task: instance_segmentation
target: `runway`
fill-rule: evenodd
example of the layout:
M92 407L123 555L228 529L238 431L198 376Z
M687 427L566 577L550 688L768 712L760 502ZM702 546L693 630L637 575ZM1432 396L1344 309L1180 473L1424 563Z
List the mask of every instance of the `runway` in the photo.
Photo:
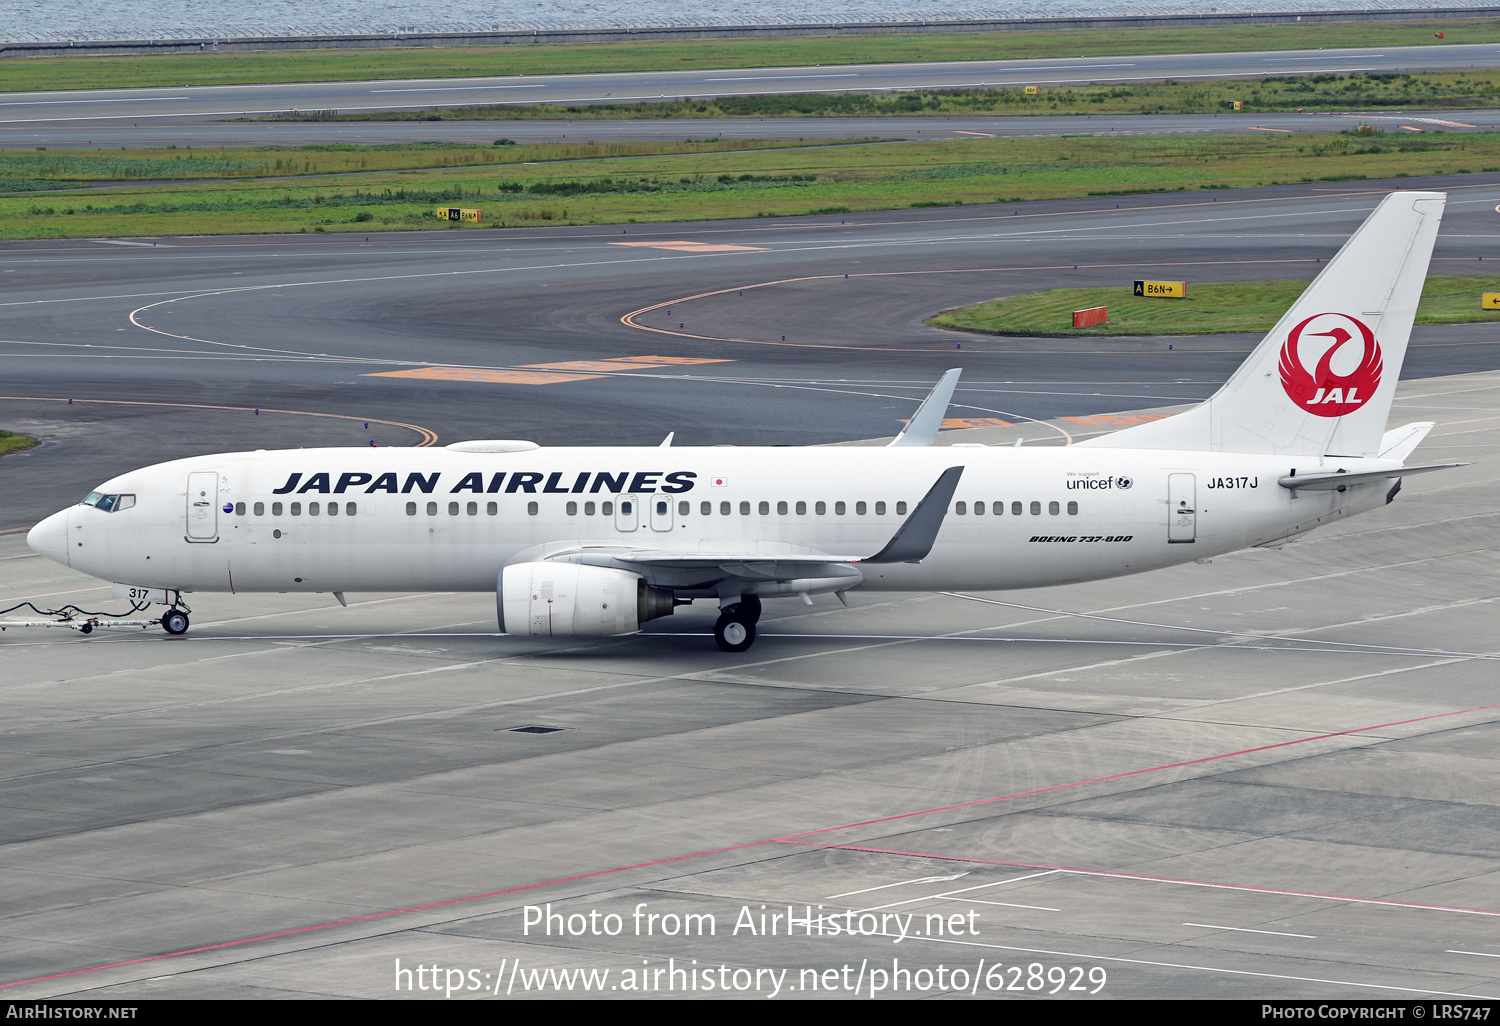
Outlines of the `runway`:
M1301 544L1072 589L769 603L756 649L733 657L712 647L710 609L685 609L636 638L544 644L497 636L486 595L351 595L348 610L321 596L192 596L192 632L9 630L1 634L0 981L9 997L444 996L509 998L567 993L555 972L587 969L606 995L687 994L810 996L979 996L1357 998L1500 994L1494 618L1500 342L1487 324L1416 330L1392 423L1439 422L1418 458L1473 466L1407 480L1394 505L1319 531ZM112 610L108 588L26 552L20 531L124 468L220 449L522 437L552 444L767 444L852 443L891 435L945 367L966 368L944 442L1062 444L1210 394L1257 339L1223 336L1120 341L956 336L921 324L940 308L1065 284L1121 284L1145 273L1197 281L1311 277L1390 187L1446 188L1451 198L1432 273L1479 273L1494 254L1500 175L1370 182L726 223L324 237L54 241L0 244L0 426L41 435L42 448L1 460L0 608L26 598Z
M1365 122L1386 132L1410 131L1456 133L1494 130L1500 126L1500 110L1333 113L971 117L767 118L638 120L375 122L283 122L226 120L194 122L0 124L0 149L148 148L186 145L200 147L292 146L333 144L394 145L433 142L488 146L502 137L521 144L572 141L671 141L711 138L746 139L902 139L911 141L984 137L1046 137L1088 135L1149 136L1344 132Z
M1494 68L1500 61L1500 44L1455 45L1221 53L801 67L356 82L7 93L0 102L0 125L169 120L173 123L300 110L380 111L500 104L570 104L629 103L646 100L827 92L855 92L1060 85L1277 76L1315 73L1408 72Z

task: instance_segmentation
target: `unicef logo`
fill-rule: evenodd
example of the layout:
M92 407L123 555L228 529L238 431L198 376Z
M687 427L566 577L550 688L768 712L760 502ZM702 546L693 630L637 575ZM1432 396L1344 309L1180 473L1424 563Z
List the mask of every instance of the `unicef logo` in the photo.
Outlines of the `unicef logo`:
M1115 476L1114 481L1115 487L1122 490L1131 488L1133 484L1133 478L1126 476Z

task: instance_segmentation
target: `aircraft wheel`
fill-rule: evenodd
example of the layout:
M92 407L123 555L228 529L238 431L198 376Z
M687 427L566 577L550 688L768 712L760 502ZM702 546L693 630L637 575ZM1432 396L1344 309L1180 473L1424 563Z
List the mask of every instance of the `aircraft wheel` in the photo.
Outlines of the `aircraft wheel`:
M185 634L189 627L189 619L186 613L178 609L171 609L160 618L163 629L170 635L180 635Z
M762 604L758 595L743 595L735 613L745 618L750 624L757 624L762 614Z
M742 652L750 648L756 637L755 623L739 614L725 614L720 616L715 626L715 640L721 649L728 652Z

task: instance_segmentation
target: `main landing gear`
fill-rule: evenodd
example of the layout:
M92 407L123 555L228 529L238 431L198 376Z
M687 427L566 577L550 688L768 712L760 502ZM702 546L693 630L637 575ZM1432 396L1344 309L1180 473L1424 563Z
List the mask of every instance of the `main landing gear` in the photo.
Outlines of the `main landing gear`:
M715 640L721 649L728 652L743 652L750 648L756 637L756 626L763 610L758 595L743 595L739 602L721 608L721 614L714 628Z

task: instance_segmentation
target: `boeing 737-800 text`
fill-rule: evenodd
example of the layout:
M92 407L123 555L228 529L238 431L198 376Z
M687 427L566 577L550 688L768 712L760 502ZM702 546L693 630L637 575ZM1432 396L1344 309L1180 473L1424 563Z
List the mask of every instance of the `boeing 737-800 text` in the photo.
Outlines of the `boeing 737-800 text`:
M621 636L695 598L718 601L716 640L728 651L750 647L764 597L867 591L1030 588L1131 574L1286 539L1392 501L1405 475L1437 468L1403 465L1432 424L1384 429L1445 201L1444 194L1399 192L1385 199L1223 387L1186 413L1067 447L933 447L959 372L950 370L891 447L882 448L758 447L547 448L520 441L467 441L442 448L324 449L242 452L179 460L114 476L79 504L41 521L27 537L36 552L117 585L120 596L167 606L160 623L173 635L188 629L185 593L314 592L494 590L501 632L538 636Z

